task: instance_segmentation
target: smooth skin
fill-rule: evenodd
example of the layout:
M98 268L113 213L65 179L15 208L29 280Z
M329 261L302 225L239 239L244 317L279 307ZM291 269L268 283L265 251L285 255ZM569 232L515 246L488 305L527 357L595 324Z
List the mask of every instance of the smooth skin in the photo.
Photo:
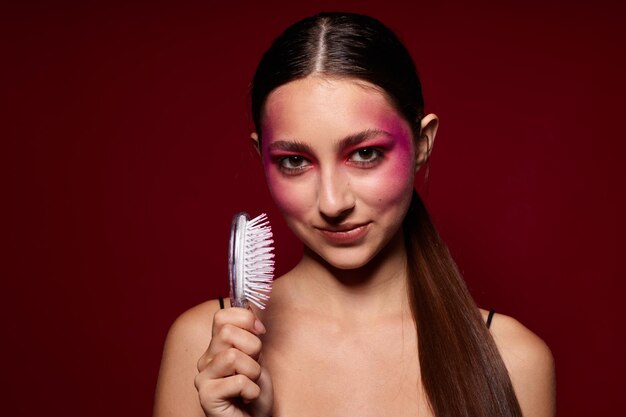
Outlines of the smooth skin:
M415 173L428 158L438 126L438 118L431 114L422 119L421 137L415 139L408 124L377 87L357 80L312 76L283 85L270 94L265 105L260 150L269 189L292 231L305 243L304 257L294 269L276 281L266 310L219 309L217 301L206 302L179 316L167 336L156 394L154 416L256 416L432 416L421 387L416 335L407 297L404 248L400 226L409 203ZM555 391L554 366L551 352L542 340L512 318L497 313L490 329L508 370L525 417L555 416ZM259 144L256 132L251 138Z

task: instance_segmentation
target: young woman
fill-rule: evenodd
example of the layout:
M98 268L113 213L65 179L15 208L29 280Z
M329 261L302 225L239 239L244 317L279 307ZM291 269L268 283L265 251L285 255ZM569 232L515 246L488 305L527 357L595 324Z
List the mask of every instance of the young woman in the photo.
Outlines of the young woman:
M515 320L500 314L492 317L475 305L413 187L416 172L426 163L433 146L439 120L433 114L425 115L420 83L410 55L392 32L378 21L366 16L343 13L324 13L303 20L288 28L263 56L252 83L252 113L256 130L251 136L262 160L269 189L292 231L305 243L303 258L293 270L276 280L267 309L220 308L217 301L209 301L186 312L173 324L166 342L156 395L155 416L297 416L473 416L553 416L555 411L553 360L545 343Z

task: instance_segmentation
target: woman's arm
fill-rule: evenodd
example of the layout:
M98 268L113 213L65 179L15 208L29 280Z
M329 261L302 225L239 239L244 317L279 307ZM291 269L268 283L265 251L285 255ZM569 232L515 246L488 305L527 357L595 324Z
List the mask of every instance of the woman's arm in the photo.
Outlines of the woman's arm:
M497 314L492 321L491 329L494 339L507 368L524 417L552 417L556 415L555 380L554 360L550 350L545 342L512 317Z

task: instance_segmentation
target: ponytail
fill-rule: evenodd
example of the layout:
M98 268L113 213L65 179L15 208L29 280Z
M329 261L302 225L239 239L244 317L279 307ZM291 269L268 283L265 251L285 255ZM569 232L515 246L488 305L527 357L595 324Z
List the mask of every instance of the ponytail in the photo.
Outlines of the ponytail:
M417 331L419 356L422 381L434 415L438 417L523 417L506 368L493 339L448 250L438 234L418 194L414 191L410 207L403 224L405 244L407 255L407 272L409 284L409 297Z

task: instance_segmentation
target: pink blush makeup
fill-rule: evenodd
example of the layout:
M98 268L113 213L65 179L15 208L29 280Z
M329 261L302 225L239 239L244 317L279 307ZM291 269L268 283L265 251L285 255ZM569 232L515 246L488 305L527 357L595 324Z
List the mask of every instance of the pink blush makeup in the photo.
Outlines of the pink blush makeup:
M412 196L415 164L412 135L409 125L380 92L349 80L308 77L284 85L271 93L266 102L263 124L263 163L269 190L291 229L308 248L338 268L357 268L368 262L398 233Z

